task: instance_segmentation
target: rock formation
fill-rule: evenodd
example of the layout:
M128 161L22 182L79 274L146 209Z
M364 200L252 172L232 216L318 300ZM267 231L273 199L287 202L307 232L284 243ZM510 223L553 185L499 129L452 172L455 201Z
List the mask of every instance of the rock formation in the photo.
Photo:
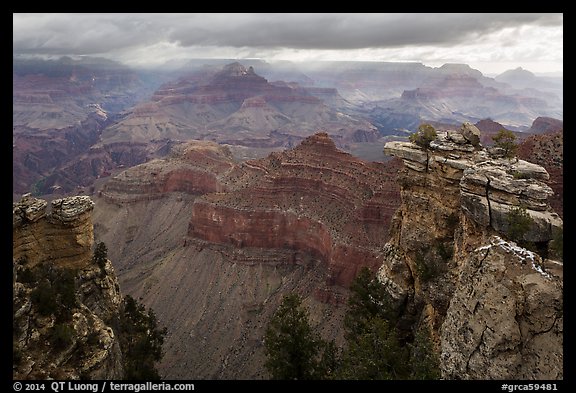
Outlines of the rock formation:
M385 168L395 165L362 161L337 149L332 139L325 133L318 133L306 139L294 149L272 153L266 158L235 165L229 150L212 142L196 141L177 146L171 154L164 159L157 159L130 169L111 179L102 190L102 195L108 202L118 203L159 198L172 191L200 196L194 200L188 233L191 237L215 243L228 244L241 248L250 247L293 250L311 254L324 261L332 273L328 281L347 286L361 266L369 266L375 269L379 264L379 246L388 239L387 229L398 202L394 176Z
M296 148L279 153L272 153L265 159L249 161L233 169L222 180L227 188L226 192L206 194L195 201L189 231L190 236L212 242L231 244L237 247L253 247L277 249L291 249L311 254L325 262L331 273L329 280L340 285L347 286L355 276L359 267L368 266L374 269L381 264L379 246L388 239L387 227L394 210L394 188L391 184L391 179L383 164L363 162L337 149L334 143L326 133L318 133L306 139Z
M101 266L92 260L93 232L91 215L94 204L87 196L71 197L52 201L50 210L46 201L26 195L13 207L13 346L14 355L13 374L14 379L118 379L123 377L122 355L117 334L110 323L119 316L119 307L122 300L114 268L108 259Z
M557 132L563 130L563 121L561 120L549 117L544 117L540 116L534 120L528 132L539 134L552 133Z
M109 179L96 199L95 228L98 237L109 245L109 255L115 264L123 290L155 310L161 323L172 327L165 343L166 354L159 367L164 377L176 379L266 379L267 375L262 367L265 357L261 340L270 317L287 292L300 293L310 307L313 324L324 337L343 343L342 319L346 308L347 285L361 266L376 268L381 263L380 246L387 241L389 221L399 204L398 187L395 182L396 172L401 163L397 158L387 163L364 162L336 148L331 136L320 133L306 139L293 149L273 153L264 158L235 163L225 147L209 141L190 141L174 147L174 151L161 160L156 160L128 169L123 173ZM167 187L170 178L176 180Z
M300 87L285 83L270 83L264 78L255 73L253 67L247 68L236 62L225 66L216 72L203 71L181 78L175 82L166 84L156 91L149 101L137 105L126 119L105 130L102 136L104 143L123 141L147 142L158 139L189 140L194 139L213 140L223 143L263 147L283 146L292 138L303 138L322 128L349 141L354 140L356 133L361 130L372 143L378 138L376 128L368 122L336 111L324 104L322 100Z
M52 214L47 214L46 210L48 202L25 194L20 202L14 204L13 213L13 247L15 260L22 259L27 260L27 266L31 267L48 262L63 266L85 267L91 264L91 248L93 241L93 228L90 214L93 208L93 203L88 196L80 196L56 200L52 201Z
M156 159L122 172L108 181L102 194L108 201L113 202L159 198L170 192L182 192L195 195L224 191L225 187L218 177L220 175L233 167L233 160L231 152L225 147L206 141L195 141L187 144L176 145L166 157L160 159Z
M443 377L447 379L480 379L545 380L563 379L563 321L562 266L554 261L543 262L538 255L503 239L495 235L487 240L487 244L473 250L464 262L441 332L441 360Z
M400 173L402 203L393 220L390 240L385 247L385 260L379 272L390 293L405 305L404 318L412 321L416 318L430 326L441 356L442 376L448 379L554 379L563 377L562 322L563 318L562 263L545 259L507 239L512 236L510 214L513 208L524 207L529 220L528 225L516 241L531 245L546 257L551 240L563 229L562 219L548 206L547 199L553 192L543 181L550 177L541 166L517 159L497 158L479 145L473 147L459 131L439 131L427 150L408 142L388 142L384 151L402 159L405 167Z

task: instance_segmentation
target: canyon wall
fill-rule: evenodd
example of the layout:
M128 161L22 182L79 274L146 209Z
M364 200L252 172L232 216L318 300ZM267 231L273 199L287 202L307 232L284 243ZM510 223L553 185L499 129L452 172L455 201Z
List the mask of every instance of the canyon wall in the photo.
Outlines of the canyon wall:
M387 241L390 220L395 208L394 190L397 190L390 172L384 170L385 164L363 162L346 153L339 151L326 133L318 133L306 139L296 148L280 153L273 153L267 158L242 164L226 174L222 179L228 191L204 195L195 201L188 233L192 237L212 242L232 244L236 247L284 248L309 253L323 261L331 273L330 281L343 286L349 285L360 267L367 266L374 270L381 264L380 245Z
M399 177L402 203L393 220L390 242L385 245L386 257L379 274L393 296L406 305L403 318L416 318L430 327L441 359L442 376L447 379L558 379L563 377L563 328L562 263L548 258L554 258L551 250L555 237L562 232L563 221L550 207L547 200L554 192L543 182L550 177L543 167L515 158L505 158L498 149L486 149L467 140L471 134L480 134L472 124L465 123L460 130L439 132L437 138L426 148L407 142L388 142L384 151L402 159L405 166ZM524 208L527 225L520 234L514 233L510 214ZM516 243L531 247L533 251L520 247Z

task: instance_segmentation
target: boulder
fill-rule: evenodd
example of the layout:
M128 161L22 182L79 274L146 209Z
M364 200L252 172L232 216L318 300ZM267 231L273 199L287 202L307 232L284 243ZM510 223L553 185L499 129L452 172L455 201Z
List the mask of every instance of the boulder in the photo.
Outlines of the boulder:
M460 129L460 131L463 137L474 146L478 146L480 145L480 141L481 133L479 129L471 123L465 121Z

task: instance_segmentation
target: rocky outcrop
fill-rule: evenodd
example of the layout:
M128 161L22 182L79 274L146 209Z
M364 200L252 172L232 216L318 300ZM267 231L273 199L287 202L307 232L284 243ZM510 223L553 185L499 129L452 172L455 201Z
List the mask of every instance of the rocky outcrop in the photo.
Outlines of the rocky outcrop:
M545 259L504 239L512 236L510 214L515 209L524 208L529 222L517 241L531 245L546 257L551 240L563 229L562 219L549 207L548 199L554 192L544 183L550 176L541 166L517 159L497 158L479 145L474 147L459 131L443 130L427 149L408 142L388 142L384 153L402 158L405 166L399 175L402 203L393 220L384 260L378 274L391 294L404 308L403 320L429 324L442 360L441 365L443 377L449 379L535 379L562 378L562 263Z
M460 134L464 137L464 139L474 146L478 146L480 143L480 136L481 134L479 129L474 125L468 122L464 122L460 130ZM454 134L457 135L459 134Z
M469 379L550 380L563 378L563 323L562 266L550 261L546 267L538 255L494 235L488 240L488 244L474 250L465 261L441 332L442 364L443 377L447 379Z
M33 267L39 264L52 263L59 266L73 267L85 267L91 264L91 249L93 241L93 230L91 218L91 213L94 204L87 195L54 200L51 204L51 212L47 212L48 202L33 197L29 194L25 194L21 200L13 205L13 257L17 260L21 259L26 260L28 266Z
M93 232L91 214L94 204L87 196L72 197L51 201L51 211L47 211L48 202L26 195L13 207L13 349L14 353L13 374L14 379L118 379L123 377L122 355L117 334L112 327L112 321L118 318L120 305L122 300L117 279L111 262L106 260L99 264L92 260Z

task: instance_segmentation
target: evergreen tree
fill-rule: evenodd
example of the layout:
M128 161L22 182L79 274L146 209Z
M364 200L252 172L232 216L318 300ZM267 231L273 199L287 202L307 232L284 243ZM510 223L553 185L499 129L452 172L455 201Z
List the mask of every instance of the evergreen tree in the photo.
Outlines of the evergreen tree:
M426 333L419 332L411 345L399 339L397 326L400 313L400 309L394 307L393 300L383 285L367 267L362 268L350 287L349 308L345 316L345 335L347 342L347 346L342 355L342 360L336 374L338 378L347 379L436 379L440 375L435 352Z
M416 333L414 342L411 346L410 356L411 374L410 379L419 380L428 380L439 379L441 375L439 365L439 360L434 348L430 336L429 328L423 328Z
M504 149L504 156L510 158L515 156L517 148L516 139L516 135L512 131L501 129L496 135L492 137L495 146Z
M410 135L409 138L410 142L414 143L426 150L428 150L432 141L437 138L437 134L435 129L432 125L425 123L418 126L418 131Z
M347 339L353 339L357 337L367 330L371 319L376 318L380 318L393 324L397 323L398 311L393 308L392 300L382 284L377 280L374 274L366 267L362 267L350 287L350 296L348 302L348 310L344 319L344 323Z
M343 356L339 376L344 379L373 380L387 380L408 379L410 370L408 348L400 345L394 328L385 320L378 317L369 319L364 326L364 331L353 339L348 339L348 347Z
M516 206L511 206L506 217L508 225L508 235L510 239L516 242L521 246L525 247L529 245L524 240L524 235L530 230L532 223L532 219L527 211L526 207L522 205Z
M162 346L167 332L165 328L160 330L157 324L157 319L152 309L147 309L128 294L124 299L120 319L120 343L123 355L125 376L124 374L124 379L131 380L158 380L160 377L155 367L155 363L161 360L162 356Z
M335 349L334 344L327 343L320 339L313 331L309 323L307 311L303 308L301 298L295 294L289 294L284 297L281 304L272 317L265 332L265 347L267 358L265 366L272 376L272 379L287 380L320 379L324 378L326 374L330 373L334 363Z
M104 242L99 242L96 246L94 251L93 260L96 264L97 263L101 270L104 275L105 273L105 267L108 256L107 255L107 248Z

